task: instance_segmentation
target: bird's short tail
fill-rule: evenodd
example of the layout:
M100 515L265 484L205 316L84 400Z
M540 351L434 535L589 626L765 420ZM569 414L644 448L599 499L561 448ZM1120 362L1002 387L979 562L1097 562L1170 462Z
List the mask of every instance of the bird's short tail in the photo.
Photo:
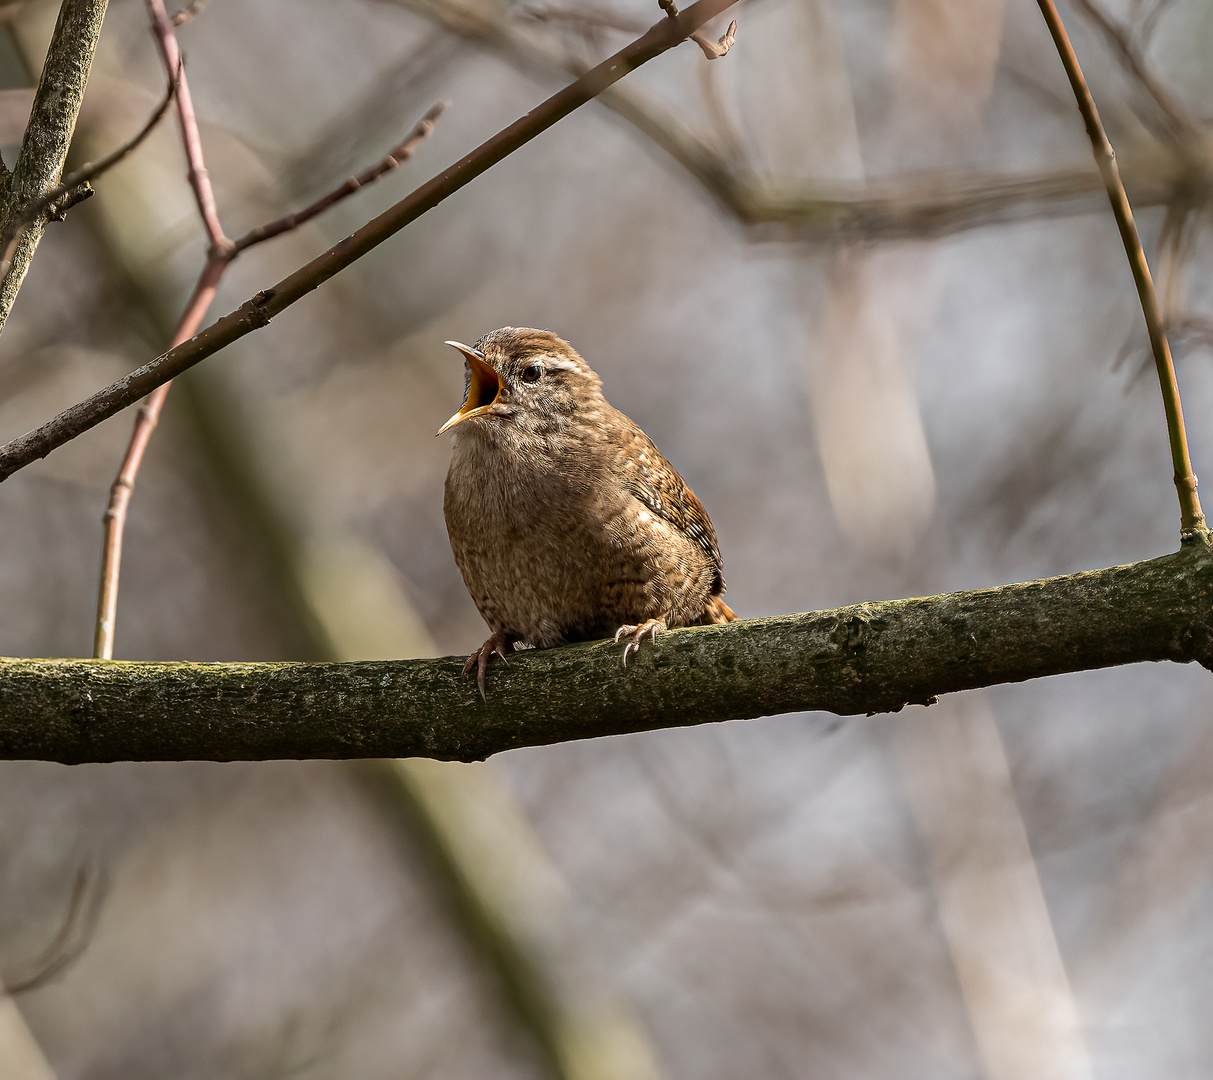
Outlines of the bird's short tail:
M709 598L706 604L701 625L726 623L737 619L736 615L720 596L714 595Z

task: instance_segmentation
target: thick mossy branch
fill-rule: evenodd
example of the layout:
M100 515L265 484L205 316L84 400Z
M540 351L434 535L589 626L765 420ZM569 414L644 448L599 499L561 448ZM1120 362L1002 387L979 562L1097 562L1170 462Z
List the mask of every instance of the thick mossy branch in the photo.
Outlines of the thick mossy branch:
M890 711L964 689L1129 663L1168 660L1213 666L1213 556L1206 534L1173 555L1136 564L994 588L667 632L622 668L622 646L607 642L520 653L490 668L488 702L481 702L460 658L387 662L218 664L118 662L79 660L0 660L0 756L76 763L127 760L406 757L475 760L503 750L575 739L805 710L825 710L845 715Z

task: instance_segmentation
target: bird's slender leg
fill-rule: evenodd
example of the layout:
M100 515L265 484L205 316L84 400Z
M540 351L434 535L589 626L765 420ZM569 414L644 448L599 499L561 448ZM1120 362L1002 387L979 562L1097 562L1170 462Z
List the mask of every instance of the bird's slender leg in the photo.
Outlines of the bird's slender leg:
M660 617L651 618L640 624L621 626L616 633L614 639L616 643L623 637L630 638L623 655L623 663L625 668L628 655L633 652L638 652L640 643L647 633L654 642L658 632L667 629L667 624L664 618Z
M475 668L477 669L477 684L482 700L487 701L485 689L485 679L487 666L490 658L494 652L501 656L503 662L507 662L507 653L512 643L511 639L504 633L499 631L495 633L476 651L469 656L465 664L464 671L465 676Z

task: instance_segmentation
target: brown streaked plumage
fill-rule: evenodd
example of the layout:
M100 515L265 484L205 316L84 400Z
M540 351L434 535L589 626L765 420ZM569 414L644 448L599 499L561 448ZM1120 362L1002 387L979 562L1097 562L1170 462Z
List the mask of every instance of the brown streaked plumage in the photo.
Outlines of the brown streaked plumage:
M713 526L700 501L639 427L604 399L599 378L569 344L546 330L504 327L484 336L472 347L448 341L465 356L465 404L439 431L455 428L453 455L445 486L444 512L454 556L472 597L493 634L468 660L467 670L476 667L482 697L487 663L494 651L504 658L515 643L539 648L609 636L629 638L623 657L638 649L641 639L665 628L730 621L736 617L720 597L725 590L720 552Z

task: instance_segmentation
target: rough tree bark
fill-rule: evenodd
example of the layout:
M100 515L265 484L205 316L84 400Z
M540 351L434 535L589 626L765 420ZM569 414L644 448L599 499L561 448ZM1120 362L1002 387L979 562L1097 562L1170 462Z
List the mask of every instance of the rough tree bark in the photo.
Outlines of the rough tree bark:
M126 760L406 757L471 760L521 746L805 710L825 710L844 715L891 711L950 692L1074 671L1145 661L1197 662L1213 668L1213 543L1204 532L1173 555L1133 564L987 589L666 632L622 669L621 647L609 641L518 654L491 669L488 702L481 703L458 658L385 662L220 664L11 659L0 661L0 756L75 763Z
M24 138L13 171L0 176L0 234L5 240L21 220L27 209L58 183L65 164L107 6L107 0L64 0L46 57ZM0 330L4 326L50 214L42 214L29 225L16 248L9 271L0 282Z

